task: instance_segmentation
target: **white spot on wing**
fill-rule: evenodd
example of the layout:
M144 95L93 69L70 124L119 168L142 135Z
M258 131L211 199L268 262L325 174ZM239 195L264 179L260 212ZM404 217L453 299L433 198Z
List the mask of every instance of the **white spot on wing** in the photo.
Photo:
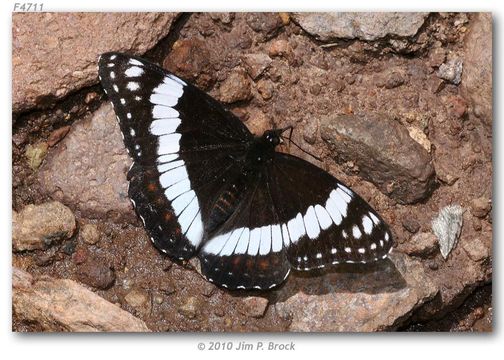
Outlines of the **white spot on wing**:
M175 215L178 217L182 212L189 204L195 196L195 192L191 190L191 191L185 193L181 195L174 200L172 201L171 205L174 210Z
M269 225L261 227L261 241L260 245L259 252L260 255L264 255L268 254L271 250L271 227L272 226Z
M272 238L272 250L273 252L277 252L281 251L282 247L283 240L282 237L281 229L280 225L276 224L277 225L272 225L272 232L271 230Z
M199 211L199 207L198 200L195 196L189 204L182 212L178 218L178 221L184 234L187 230L188 232L189 227Z
M132 66L125 71L125 75L128 77L138 77L142 75L144 71L141 67L136 66Z
M172 185L175 184L180 181L188 178L188 175L185 167L179 167L174 169L173 169L162 174L159 179L161 186L166 189L167 188Z
M283 243L285 247L289 246L290 242L290 239L288 231L287 226L286 224L282 224L281 229L282 229L282 233Z
M295 243L305 234L305 230L302 216L299 212L296 217L290 220L287 225L289 232L290 238L291 243Z
M158 153L159 155L164 154L174 153L178 152L180 148L179 143L180 137L181 139L181 134L175 133L171 134L169 134L160 136L158 139Z
M156 105L153 107L152 114L153 118L156 119L177 118L179 117L179 112L172 108L167 106L160 105Z
M150 96L149 101L153 104L157 104L170 107L177 105L178 101L178 97L170 95L155 93L154 93Z
M171 201L180 195L191 190L190 183L189 179L185 179L174 184L167 188L166 187L165 194L166 198Z
M369 216L370 216L374 224L377 225L381 222L380 221L372 212L369 212Z
M244 228L239 238L239 240L237 245L235 249L235 254L245 254L247 251L248 246L249 242L250 231L249 228Z
M373 223L371 219L366 215L364 215L362 219L362 223L363 227L365 233L369 235L372 233L373 227Z
M303 216L304 223L306 230L306 232L310 239L316 239L320 233L320 229L318 221L313 206L310 206L307 211L304 217Z
M320 205L316 204L314 208L319 224L321 229L324 230L328 229L332 224L333 222L329 214L325 208Z
M247 254L254 256L257 255L259 248L261 237L261 228L254 228L250 233L250 238L248 247Z
M356 225L354 225L352 229L352 234L355 239L359 239L360 238L362 234L358 226Z
M176 132L176 130L181 123L181 119L177 118L174 118L170 119L161 119L155 120L151 123L149 128L150 132L154 135L161 135L170 134Z
M131 91L135 91L139 89L140 87L140 85L136 82L128 82L128 83L126 87Z
M243 228L238 228L240 229L235 229L231 234L226 243L220 254L222 256L228 256L232 255L238 242L238 241L243 230Z
M130 65L141 66L143 66L143 64L139 61L135 59L130 59L129 62Z
M329 197L326 202L326 207L325 207L327 211L330 215L333 221L336 225L340 224L342 220L342 217L340 211L339 211L335 201L330 197Z

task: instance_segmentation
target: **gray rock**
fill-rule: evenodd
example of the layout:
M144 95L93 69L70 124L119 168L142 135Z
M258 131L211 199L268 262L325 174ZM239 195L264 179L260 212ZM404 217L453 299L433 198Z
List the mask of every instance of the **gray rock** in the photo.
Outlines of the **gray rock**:
M45 249L54 243L58 243L65 239L71 238L75 231L76 227L75 217L70 209L58 202L50 202L39 205L27 205L20 213L13 212L12 237L13 247L15 251L20 251L40 249Z
M457 85L461 82L463 69L463 60L458 58L452 59L447 62L442 64L439 68L436 74L440 78L447 81Z
M461 231L463 224L463 208L459 205L450 205L443 208L432 222L432 228L434 233L438 238L440 250L443 257L446 259L451 251L456 245L460 236Z
M404 323L415 309L431 299L438 293L438 289L424 272L422 264L403 254L393 252L390 256L391 262L387 261L377 265L375 269L361 270L340 269L317 277L300 277L292 276L278 294L279 299L274 306L282 317L292 319L289 331L318 332L367 332L392 330Z
M428 13L415 13L381 12L366 13L360 12L327 12L323 13L292 13L293 20L301 26L305 31L314 36L319 40L327 42L339 39L357 39L370 41L380 39L390 35L404 37L414 36L423 24Z
M101 107L90 117L73 125L68 135L60 142L59 146L49 153L39 172L39 178L43 191L54 199L61 201L72 208L80 211L83 216L93 218L106 218L113 221L135 221L136 217L133 211L127 192L128 184L126 178L127 171L131 164L131 160L128 156L122 140L120 131L111 105L107 103Z
M13 268L13 282L12 301L13 311L19 320L36 324L45 331L99 332L145 332L149 330L145 323L119 307L105 300L83 286L71 280L65 279L56 279L46 276L34 280L29 274L22 270Z
M320 122L320 132L322 139L328 143L336 160L341 164L351 160L361 169L360 176L373 183L383 192L401 203L415 203L425 198L431 193L434 183L434 171L429 153L418 143L410 137L407 129L397 122L389 120L380 114L360 114L358 115L333 115L322 118Z
M471 100L474 114L483 121L486 126L491 129L493 116L492 111L492 75L493 77L492 64L493 57L492 48L492 13L478 13L471 16L469 32L465 38L464 65L464 70L462 76L461 89L464 97Z
M97 83L97 59L100 54L107 51L120 51L136 54L142 54L152 47L170 31L172 23L178 15L177 13L135 13L131 12L115 13L61 13L15 13L12 20L13 38L12 44L13 112L25 111L31 108L43 106L48 99L59 99L80 88Z

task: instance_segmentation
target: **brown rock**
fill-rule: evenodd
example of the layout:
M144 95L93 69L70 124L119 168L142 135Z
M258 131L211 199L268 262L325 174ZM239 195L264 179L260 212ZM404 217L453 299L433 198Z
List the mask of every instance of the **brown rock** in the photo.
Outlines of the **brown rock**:
M88 244L93 245L97 243L100 239L100 234L98 230L98 227L94 224L84 224L80 230L79 233L83 241Z
M97 60L99 55L107 51L120 51L135 54L142 54L152 47L170 31L171 25L178 13L107 13L90 12L82 13L15 13L12 20L13 38L12 44L13 112L25 111L31 108L43 106L47 100L59 99L80 88L97 83Z
M211 60L211 53L207 48L205 42L197 38L177 40L174 44L172 50L163 62L163 66L170 71L196 84L204 89L208 88L215 82L215 78Z
M259 12L257 13L248 13L246 16L246 21L250 28L256 32L262 35L261 41L265 41L271 38L276 35L278 31L283 25L282 19L278 13L273 13Z
M404 76L399 72L392 72L387 75L387 76L385 80L385 85L384 85L386 89L390 89L398 87L404 84L405 82Z
M52 197L80 211L83 216L93 218L101 218L105 216L112 221L135 221L136 217L133 211L127 193L126 173L131 164L131 160L125 150L118 125L111 105L107 103L101 107L90 117L74 125L69 133L57 148L49 154L39 173L39 178L43 191Z
M245 315L250 317L259 318L263 317L268 305L268 299L261 297L253 296L243 298L242 303L241 312Z
M46 331L99 332L145 332L149 330L143 321L102 298L74 281L66 279L54 279L46 276L33 280L27 272L14 268L13 273L13 289L12 298L13 312L20 320L36 324Z
M272 60L268 55L261 53L256 53L254 54L248 54L243 57L244 66L249 76L255 81L260 75L262 75L265 70L268 69L271 64Z
M409 217L405 219L403 219L402 224L405 229L409 232L414 234L415 233L420 229L420 225L417 220L416 220Z
M483 218L490 212L491 208L491 200L487 198L483 197L482 197L471 200L471 211L472 215L479 218Z
M463 249L472 260L477 262L486 260L490 257L491 253L491 248L484 243L480 238L474 238L472 239L466 239L469 240L461 244Z
M231 73L220 86L219 91L220 96L220 100L225 103L231 103L250 99L251 95L251 88L249 79L243 71L237 70Z
M279 301L274 305L280 316L292 319L289 330L307 332L368 332L390 330L395 329L406 321L414 310L434 297L439 291L424 272L422 264L401 253L392 253L390 256L391 262L383 262L374 269L366 272L354 272L347 270L329 272L323 276L306 278L293 276L279 292Z
M270 100L273 95L274 90L274 86L272 82L269 80L260 80L257 84L257 89L259 93L264 100Z
M412 256L418 256L416 257L426 258L433 254L438 248L438 241L435 235L431 233L419 233L414 235L407 241L404 243L398 245L398 250Z
M446 58L446 52L444 48L442 47L437 47L432 49L429 53L428 58L428 65L432 67L438 67L442 64L443 64Z
M13 246L15 251L19 251L41 249L45 249L55 243L58 243L65 239L71 238L75 231L76 227L75 217L69 208L58 202L50 202L39 205L27 205L20 213L13 212L12 235Z
M472 102L474 114L479 118L491 129L492 125L492 61L493 57L492 48L492 13L476 13L471 19L471 23L469 32L465 38L464 67L464 71L462 77L461 89L464 96Z
M260 110L255 109L250 112L249 118L246 123L248 129L254 134L259 136L263 134L267 130L271 128L270 122L267 116Z
M426 150L409 136L407 129L395 121L391 121L378 114L343 115L329 116L320 119L320 130L321 136L329 145L339 163L354 161L360 169L362 177L372 182L383 192L402 203L414 203L429 196L433 189L434 181L434 171L430 157Z
M185 317L190 319L194 319L197 315L199 304L198 299L195 297L189 297L185 303L181 306L178 308L178 312Z
M271 43L268 53L271 58L276 57L284 57L288 58L292 52L292 48L287 40L276 40Z
M115 279L115 273L105 261L106 260L93 257L88 257L86 261L82 264L78 266L77 271L77 276L80 282L98 289L107 289L111 287L114 283Z
M145 290L141 289L134 289L128 293L125 297L125 301L131 306L134 308L141 309L145 307L149 304L149 300L150 296L149 295Z
M53 131L49 137L48 141L47 142L48 146L51 147L55 145L64 138L69 131L71 127L69 126L63 126Z

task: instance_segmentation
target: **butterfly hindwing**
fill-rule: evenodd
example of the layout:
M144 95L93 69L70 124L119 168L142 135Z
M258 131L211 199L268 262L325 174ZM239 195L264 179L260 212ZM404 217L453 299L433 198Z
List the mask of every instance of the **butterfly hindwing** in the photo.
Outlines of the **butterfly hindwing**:
M268 289L282 283L288 275L291 267L284 251L282 234L278 223L277 214L268 190L266 173L259 172L250 176L247 182L248 186L240 189L241 200L232 215L204 245L199 254L202 272L209 280L230 289Z
M276 208L288 241L284 242L288 258L293 267L299 270L308 270L333 264L348 263L367 263L385 258L392 246L392 236L387 226L377 213L358 195L331 175L312 164L288 154L277 153L270 171L270 186L273 202L280 205Z

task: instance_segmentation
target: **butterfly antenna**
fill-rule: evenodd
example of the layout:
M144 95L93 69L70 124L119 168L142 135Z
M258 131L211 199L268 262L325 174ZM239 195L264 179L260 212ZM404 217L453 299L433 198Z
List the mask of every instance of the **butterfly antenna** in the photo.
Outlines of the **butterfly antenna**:
M286 138L281 135L280 135L284 140L288 140L289 144L288 147L289 153L290 151L290 145L292 144L301 151L306 154L321 162L322 162L322 159L319 157L307 151L302 148L292 140L293 126L289 126L287 127L282 129L282 133L283 132L290 129L288 138Z

